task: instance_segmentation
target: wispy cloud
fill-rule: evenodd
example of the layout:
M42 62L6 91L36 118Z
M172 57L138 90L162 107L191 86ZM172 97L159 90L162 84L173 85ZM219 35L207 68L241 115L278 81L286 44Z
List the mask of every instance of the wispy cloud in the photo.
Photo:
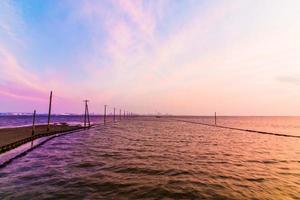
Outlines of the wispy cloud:
M1 39L0 48L0 91L1 95L5 95L14 98L22 99L41 100L41 96L43 93L43 89L39 83L38 79L34 73L29 71L23 66L19 62L15 52L23 48L26 41L25 37L21 34L24 28L24 25L18 11L15 7L14 3L10 1L1 1L0 4L1 9L0 10L0 41Z
M288 83L294 85L300 86L300 75L298 76L293 75L289 76L280 76L275 79L279 81L279 82Z
M28 72L23 68L20 65L15 57L6 49L0 46L0 63L1 69L0 67L1 80L5 80L12 81L16 84L21 84L27 87L29 87L36 90L41 90L41 87L37 84L33 83L37 81L35 75L32 73Z

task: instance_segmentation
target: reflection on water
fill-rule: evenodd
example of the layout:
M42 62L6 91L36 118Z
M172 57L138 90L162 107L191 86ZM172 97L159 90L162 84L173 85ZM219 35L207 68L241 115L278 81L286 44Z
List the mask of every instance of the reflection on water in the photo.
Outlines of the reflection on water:
M100 126L89 130L63 136L53 139L41 147L16 160L5 168L0 169L0 199L32 199L37 197L41 199L65 199L93 199L97 198L110 199L155 199L165 197L181 199L205 198L210 199L247 199L251 198L266 199L295 199L300 197L300 139L280 137L214 128L200 125L177 122L167 119L142 119L119 122L106 127Z

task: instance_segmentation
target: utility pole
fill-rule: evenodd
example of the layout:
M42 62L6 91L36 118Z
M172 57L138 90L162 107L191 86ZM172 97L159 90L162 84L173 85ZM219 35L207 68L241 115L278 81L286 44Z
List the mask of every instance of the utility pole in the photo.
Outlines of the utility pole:
M32 131L32 137L35 133L35 122L36 114L36 110L34 110L33 117Z
M217 125L217 120L216 111L215 114L215 125Z
M50 130L50 121L51 115L52 101L52 92L51 90L50 95L49 108L48 115L47 130L48 133Z
M90 126L90 119L89 115L88 104L89 100L84 100L85 104L85 111L84 122L84 126L85 128L88 122L88 124L89 128Z
M87 112L88 122L89 128L91 125L90 124L90 120L89 111L88 104L86 102Z
M84 119L84 127L86 127L87 117L86 103L84 100L85 104L85 108Z
M115 121L115 109L114 107L113 118L114 123Z
M107 105L104 105L104 124L106 124L106 113Z

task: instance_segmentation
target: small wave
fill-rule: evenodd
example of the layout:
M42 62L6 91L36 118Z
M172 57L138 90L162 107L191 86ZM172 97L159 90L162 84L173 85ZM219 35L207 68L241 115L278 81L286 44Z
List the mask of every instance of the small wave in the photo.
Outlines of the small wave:
M164 171L163 175L169 176L173 176L186 175L192 175L192 172L190 171L175 169L172 169Z
M265 181L265 178L246 178L247 181L254 182L260 182L260 183Z
M134 167L128 167L124 168L115 169L112 171L119 173L126 173L137 174L154 175L159 175L163 172L161 170L157 170L148 168Z
M234 184L235 186L247 189L251 188L250 187L250 186L243 184Z
M276 164L282 162L278 160L246 160L245 162L253 163L266 164Z
M286 172L279 172L278 174L286 176L289 176L300 177L300 173Z
M80 168L86 168L99 167L99 164L98 163L84 162L85 163L81 163L77 165L75 165L75 167Z
M218 176L213 176L214 178L227 179L239 181L241 181L241 178L236 177L228 175L216 175Z

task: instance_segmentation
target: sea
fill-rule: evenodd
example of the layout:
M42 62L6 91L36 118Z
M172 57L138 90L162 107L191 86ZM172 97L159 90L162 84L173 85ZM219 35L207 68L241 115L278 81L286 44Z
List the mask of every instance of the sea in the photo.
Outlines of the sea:
M300 199L300 138L262 134L261 133L233 130L193 123L188 122L197 122L211 124L215 123L213 117L134 117L110 122L105 125L99 124L90 129L80 131L54 138L39 147L16 159L4 167L0 168L0 199L275 199ZM300 136L300 117L217 117L217 125L276 133L286 135ZM32 119L18 116L10 117L0 117L0 127L15 126L22 126L26 124L30 124ZM58 116L51 119L58 122L82 123L82 116ZM104 119L97 115L92 121L96 124ZM38 119L43 124L45 119Z
M33 122L33 116L31 115L0 115L0 129L3 128L9 128L27 126L31 126ZM84 115L52 115L50 119L51 124L52 123L66 123L70 125L73 125L84 124ZM35 120L35 124L38 125L47 124L48 118L48 116L44 114L40 115L37 115ZM90 121L92 124L99 123L103 123L103 116L101 115L91 115L90 117ZM107 117L109 121L113 121L113 117L112 115L108 115ZM118 117L117 115L115 119L119 119L119 115Z

